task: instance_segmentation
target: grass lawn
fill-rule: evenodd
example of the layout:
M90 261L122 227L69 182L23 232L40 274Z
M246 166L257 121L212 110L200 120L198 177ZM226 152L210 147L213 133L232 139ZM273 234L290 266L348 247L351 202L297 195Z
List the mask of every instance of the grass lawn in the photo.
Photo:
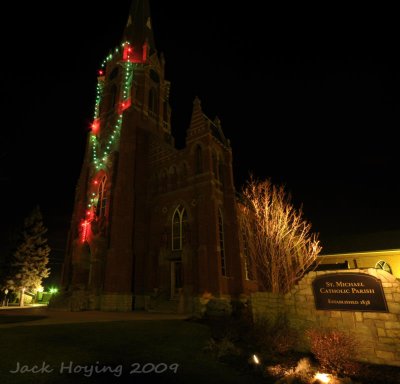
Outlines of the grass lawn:
M180 320L136 321L53 325L21 326L10 328L0 328L0 384L32 383L36 384L47 383L180 383L244 383L248 384L267 383L266 379L250 370L241 371L217 361L211 354L203 350L210 337L210 330L205 324ZM42 369L45 365L44 372L32 373L22 373L22 365L31 367L35 365Z

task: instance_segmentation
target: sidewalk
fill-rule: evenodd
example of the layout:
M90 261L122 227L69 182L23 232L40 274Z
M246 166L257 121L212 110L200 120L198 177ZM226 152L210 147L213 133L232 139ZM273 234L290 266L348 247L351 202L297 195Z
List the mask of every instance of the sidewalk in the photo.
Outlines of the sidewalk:
M0 311L3 310L11 310L24 309L42 307L46 307L49 305L45 304L31 304L21 307L18 304L16 305L0 306Z
M47 306L38 306L34 307L1 307L0 315L0 328L9 328L19 326L35 326L55 324L78 323L103 322L120 321L150 320L182 320L187 319L191 315L172 313L162 313L142 311L122 312L83 311L81 312L76 312L48 309ZM1 322L8 319L9 318L10 322ZM23 321L25 316L28 321Z

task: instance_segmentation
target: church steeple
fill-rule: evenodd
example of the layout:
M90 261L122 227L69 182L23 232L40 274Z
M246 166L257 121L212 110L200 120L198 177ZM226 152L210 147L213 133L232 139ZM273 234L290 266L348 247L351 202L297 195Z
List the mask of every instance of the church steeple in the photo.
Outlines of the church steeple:
M123 34L123 41L129 41L134 51L133 55L134 61L146 61L142 60L153 54L156 50L152 28L151 21L149 0L133 0L131 5L128 19Z

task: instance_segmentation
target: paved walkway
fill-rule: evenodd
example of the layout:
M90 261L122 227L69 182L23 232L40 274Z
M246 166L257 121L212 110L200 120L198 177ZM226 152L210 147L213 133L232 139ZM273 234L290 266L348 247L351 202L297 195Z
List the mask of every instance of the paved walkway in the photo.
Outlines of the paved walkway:
M122 312L83 311L81 312L76 312L57 310L52 310L43 305L39 307L26 307L22 308L16 307L1 307L0 313L0 328L7 328L19 326L32 326L54 324L77 323L101 322L120 321L151 320L184 320L190 316L186 314L168 313L142 311ZM16 322L8 323L2 323L1 318L3 319L9 317ZM37 315L38 319L31 319ZM26 316L28 321L23 321Z

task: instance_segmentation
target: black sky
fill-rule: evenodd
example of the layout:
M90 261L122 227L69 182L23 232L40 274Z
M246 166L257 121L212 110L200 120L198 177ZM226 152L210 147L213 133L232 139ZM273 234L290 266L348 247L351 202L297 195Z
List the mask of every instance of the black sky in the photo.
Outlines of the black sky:
M330 249L338 236L400 230L400 187L398 150L400 61L398 46L399 27L390 17L391 11L387 9L383 19L372 11L365 14L344 9L291 9L288 4L279 9L263 2L151 0L156 46L165 54L167 77L172 83L173 132L179 144L184 142L184 133L188 126L194 97L199 95L205 113L213 119L217 114L233 148L235 181L238 190L250 172L261 178L271 177L273 182L285 184L296 206L302 204L305 215L319 234L324 248ZM41 205L51 236L58 239L55 248L62 248L72 210L75 186L79 175L86 137L94 106L97 69L107 54L120 43L131 0L124 0L104 5L94 1L41 4L26 2L12 5L4 15L13 25L2 32L3 48L3 93L2 164L1 178L5 218L2 228L7 229L17 225L36 203Z

